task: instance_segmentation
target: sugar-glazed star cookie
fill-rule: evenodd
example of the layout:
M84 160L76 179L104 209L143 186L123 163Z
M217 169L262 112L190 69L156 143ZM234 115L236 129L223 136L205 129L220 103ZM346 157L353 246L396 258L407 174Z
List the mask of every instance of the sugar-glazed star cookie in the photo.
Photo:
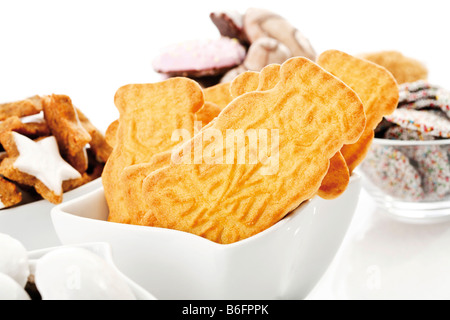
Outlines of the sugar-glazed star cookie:
M61 203L63 195L62 181L81 178L81 174L71 166L61 157L55 137L53 136L34 141L16 132L7 132L0 137L0 141L8 154L8 158L4 159L0 165L0 173L7 178L24 185L33 186L42 197L53 203Z

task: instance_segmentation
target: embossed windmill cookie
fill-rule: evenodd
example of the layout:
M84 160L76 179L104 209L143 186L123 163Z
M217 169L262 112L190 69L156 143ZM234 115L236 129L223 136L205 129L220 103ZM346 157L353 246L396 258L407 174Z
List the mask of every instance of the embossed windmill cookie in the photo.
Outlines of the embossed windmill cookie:
M177 164L172 162L169 166L152 172L144 181L142 190L149 210L141 219L141 224L150 224L155 218L160 226L193 233L219 243L230 243L247 238L270 227L303 202L316 194L328 169L329 161L344 144L356 142L364 129L365 117L361 100L347 85L309 60L301 57L288 60L282 65L280 81L272 90L251 92L233 100L210 125L181 147L188 155L187 159L194 157L196 148L200 147L204 153L213 149L215 157L210 162ZM252 162L257 153L259 158L261 149L256 146L264 141L259 137L256 145L246 139L243 147L236 150L233 136L230 145L225 144L215 149L213 141L204 137L219 135L229 138L230 130L241 130L247 134L270 131L270 142L260 161ZM243 157L248 160L241 163Z
M374 137L374 131L385 115L391 114L396 109L399 98L398 85L391 73L384 68L366 60L351 56L343 52L335 50L328 50L319 55L317 60L319 65L340 79L356 92L362 100L367 120L365 129L359 141L353 144L346 144L341 150L351 173L362 161L367 153Z
M123 185L117 183L124 168L137 164L149 162L154 155L171 149L180 142L172 139L173 132L177 130L185 130L192 135L194 128L195 113L204 105L203 91L196 81L185 78L172 78L162 82L151 84L131 84L120 88L115 94L115 103L120 113L116 144L105 166L102 176L102 180L105 192L105 196L110 210L109 221L128 223L131 219L129 213L135 208L126 208L125 199L128 195Z
M263 68L256 78L253 72L249 71L238 76L231 84L230 90L236 94L239 93L243 94L247 92L256 91L262 91L269 90L276 86L280 80L280 73L281 65L277 64L272 64ZM340 151L330 159L330 166L329 171L322 182L322 184L318 192L319 196L325 199L332 199L336 198L344 192L349 184L350 174L345 160Z
M219 114L222 109L225 108L232 99L230 92L230 84L226 83L218 84L207 88L203 90L205 103L195 114L195 120L203 123L204 125L208 123ZM110 123L105 133L105 137L106 141L111 147L115 146L117 138L117 134L119 123L118 119Z
M120 182L123 186L125 191L128 196L124 198L124 206L128 210L130 222L132 224L141 224L141 220L144 215L149 210L142 191L142 186L144 179L154 171L170 165L171 160L172 150L170 150L155 155L149 162L137 164L126 167L120 177ZM158 227L159 225L156 219L154 217L145 221L148 226L153 226Z
M143 181L151 172L170 165L174 151L171 149L166 151L153 155L149 161L145 163L140 163L125 167L120 175L120 181L121 187L127 195L124 199L124 207L132 224L140 224L140 219L148 209L144 200L142 192L141 192ZM201 125L205 128L211 121L217 117L221 110L214 104L206 101L202 108L195 113L194 134L198 131L202 129ZM156 219L153 219L152 226L158 226Z

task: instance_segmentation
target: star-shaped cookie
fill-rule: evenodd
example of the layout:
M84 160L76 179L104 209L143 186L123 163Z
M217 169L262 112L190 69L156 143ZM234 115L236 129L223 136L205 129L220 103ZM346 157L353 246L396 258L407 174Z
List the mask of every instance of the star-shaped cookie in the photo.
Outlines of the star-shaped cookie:
M4 134L0 137L0 141L8 154L8 158L4 159L0 166L0 174L8 178L24 185L33 186L42 197L53 203L59 203L62 201L63 191L62 185L63 181L81 178L80 173L66 162L60 155L56 139L52 136L34 141L16 132L9 132Z

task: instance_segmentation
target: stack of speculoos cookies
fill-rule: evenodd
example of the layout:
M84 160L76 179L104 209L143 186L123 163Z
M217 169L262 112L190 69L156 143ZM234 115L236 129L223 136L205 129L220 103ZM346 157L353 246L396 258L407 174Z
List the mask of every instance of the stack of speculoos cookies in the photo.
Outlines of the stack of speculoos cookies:
M112 143L113 150L103 172L102 179L109 210L109 221L179 230L192 233L218 243L229 244L248 238L272 226L304 202L317 195L325 199L335 199L346 190L353 170L365 157L374 138L375 129L384 117L395 110L399 97L397 82L388 70L369 61L335 50L327 50L313 60L302 56L292 57L280 64L270 64L258 71L246 70L229 81L205 88L191 78L175 76L157 83L124 85L116 93L114 100L121 116L107 130L106 139ZM243 139L239 140L239 132L243 134Z

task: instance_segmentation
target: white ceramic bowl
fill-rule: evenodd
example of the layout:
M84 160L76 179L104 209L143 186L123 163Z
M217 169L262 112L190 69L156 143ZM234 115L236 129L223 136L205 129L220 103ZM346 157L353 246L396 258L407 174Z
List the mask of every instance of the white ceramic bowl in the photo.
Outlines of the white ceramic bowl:
M55 205L46 200L41 200L21 205L10 208L0 210L0 233L5 233L20 241L24 245L27 250L34 250L61 245L53 226L50 215L50 211ZM101 179L95 180L68 192L64 193L63 201L68 201L97 189L102 186Z
M350 223L356 207L361 187L359 176L354 175L345 194L334 200L326 200L316 197L302 205L274 226L250 238L231 244L221 245L192 234L168 229L122 224L107 221L108 209L102 188L76 199L57 206L52 211L52 218L57 233L63 244L73 244L87 242L106 242L111 244L116 263L119 269L160 299L304 299L319 280L331 262L341 243Z
M155 300L155 297L136 283L130 279L118 269L114 261L111 252L110 244L98 242L100 243L88 243L77 245L76 247L84 248L96 254L105 260L108 264L114 268L117 272L126 282L130 288L137 300ZM75 247L73 246L59 246L55 247L42 249L30 251L28 254L28 258L30 265L30 274L34 276L35 267L37 260L53 250L62 248L67 247Z

